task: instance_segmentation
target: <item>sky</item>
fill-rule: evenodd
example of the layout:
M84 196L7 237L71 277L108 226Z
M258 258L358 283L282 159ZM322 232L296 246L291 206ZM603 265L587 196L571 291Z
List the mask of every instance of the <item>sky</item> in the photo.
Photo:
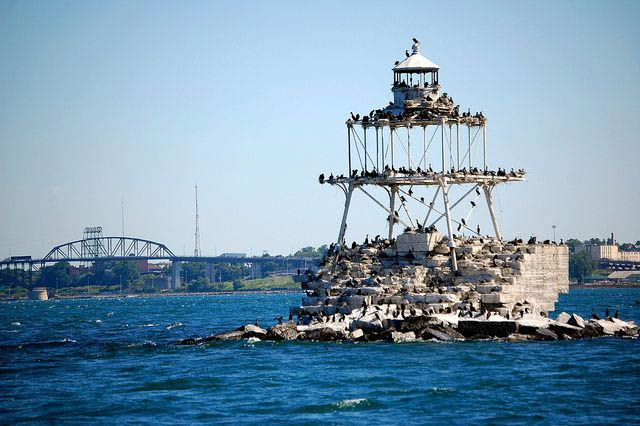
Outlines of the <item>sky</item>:
M338 188L317 184L319 173L346 173L346 120L351 111L365 113L390 102L393 62L402 59L414 36L421 41L421 53L440 65L440 83L463 110L482 111L488 118L489 166L527 169L527 181L495 189L496 210L504 236L551 238L554 224L558 239L604 237L613 232L617 241L640 241L640 138L640 1L552 1L368 2L269 2L67 1L47 2L2 0L0 8L0 259L10 255L44 256L51 247L81 238L85 226L102 226L106 235L121 235L121 203L124 199L125 235L163 242L176 254L194 253L195 188L198 184L201 248L204 255L226 252L289 254L304 246L332 243L336 239L345 196ZM346 239L361 241L367 235L384 234L386 214L360 193L354 196ZM483 212L472 219L488 231L488 216Z

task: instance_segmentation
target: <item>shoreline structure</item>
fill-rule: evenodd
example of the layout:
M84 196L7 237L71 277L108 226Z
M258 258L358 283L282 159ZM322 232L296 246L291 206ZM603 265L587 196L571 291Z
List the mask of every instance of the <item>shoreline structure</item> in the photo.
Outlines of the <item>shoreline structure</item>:
M339 187L345 193L345 203L337 241L330 248L317 273L308 271L297 278L306 294L301 305L290 308L289 322L280 322L266 331L256 325L246 325L232 331L198 339L184 339L181 344L196 344L214 340L253 338L272 340L365 341L463 340L468 339L551 340L606 336L634 337L639 333L635 323L618 320L617 313L602 319L596 316L586 321L577 315L562 313L553 321L547 315L554 310L558 295L569 291L568 266L569 253L568 246L550 241L539 242L532 236L525 244L520 238L504 242L492 204L492 191L499 184L524 181L525 170L490 169L488 165L487 118L481 113L461 112L448 93L440 93L439 67L420 53L420 43L413 38L412 54L406 53L406 60L395 62L393 87L394 101L384 108L373 110L367 115L352 114L347 121L348 173L319 175L319 182ZM361 192L386 212L387 238L376 237L361 244L346 245L345 236L351 199L355 192ZM480 204L482 194L491 220L494 236L481 235L480 226L471 226L472 214ZM442 218L446 223L446 234L440 234L435 226ZM393 238L394 224L405 225L404 232ZM379 200L373 193L381 190L388 200ZM461 194L455 202L449 201L457 189ZM352 169L356 159L361 169ZM472 236L456 235L461 231Z

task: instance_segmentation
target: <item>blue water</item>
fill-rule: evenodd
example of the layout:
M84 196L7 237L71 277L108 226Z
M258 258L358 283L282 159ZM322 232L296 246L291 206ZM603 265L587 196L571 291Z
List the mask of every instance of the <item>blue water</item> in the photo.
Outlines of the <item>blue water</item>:
M274 323L273 317L287 314L289 306L299 303L301 294L240 295L41 301L0 302L0 422L33 421L37 422L106 423L362 423L383 424L408 422L421 424L516 423L568 424L603 423L640 423L640 340L607 339L575 341L514 343L482 342L389 344L385 343L222 342L199 346L174 346L177 339L230 329L258 319L263 327ZM561 296L557 309L588 315L595 309L602 315L605 306L620 310L621 318L640 321L640 307L632 305L640 296L640 289L585 289Z

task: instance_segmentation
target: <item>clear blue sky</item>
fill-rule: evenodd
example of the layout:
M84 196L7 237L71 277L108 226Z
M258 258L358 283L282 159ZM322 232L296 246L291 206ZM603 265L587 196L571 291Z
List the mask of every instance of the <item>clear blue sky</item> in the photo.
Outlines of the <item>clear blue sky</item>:
M120 234L120 199L124 196L127 234L164 242L177 253L193 252L194 184L199 185L202 252L289 253L304 245L318 245L335 241L343 199L340 190L316 183L319 172L346 171L345 121L350 111L363 112L388 104L393 62L403 57L413 35L422 41L422 53L441 66L440 82L461 106L488 115L491 166L526 168L529 181L498 190L496 200L504 235L551 237L551 224L557 224L558 238L616 235L618 241L640 241L640 166L640 2L548 1L493 2L257 2L69 1L47 2L3 0L0 9L0 257L21 254L43 255L54 245L82 237L82 227L102 225L107 234ZM384 214L362 196L356 199L347 240L384 232Z

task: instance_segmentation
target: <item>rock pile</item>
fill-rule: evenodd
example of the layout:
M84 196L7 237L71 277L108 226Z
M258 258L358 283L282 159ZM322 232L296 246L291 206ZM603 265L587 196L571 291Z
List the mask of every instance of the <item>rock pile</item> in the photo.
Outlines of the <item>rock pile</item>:
M253 325L246 325L236 330L199 339L186 339L180 343L195 344L213 340L256 338L269 340L364 341L464 340L468 339L551 340L607 336L637 336L638 330L635 324L610 317L584 320L577 315L560 314L556 320L548 319L548 312L553 310L559 292L568 292L568 246L549 243L524 243L520 240L507 242L493 238L456 238L450 241L433 230L408 230L395 240L376 240L361 245L353 244L351 248L341 247L331 249L317 272L298 277L306 294L301 306L290 308L290 319L297 315L297 322L284 322L265 330ZM452 251L458 259L458 271L452 269Z
M379 329L356 328L350 331L333 327L329 324L299 325L292 321L280 323L266 330L254 325L246 325L232 331L220 333L201 338L190 338L179 341L183 345L192 345L215 341L235 340L257 338L261 340L283 341L289 340L334 341L387 341L391 342L438 341L453 341L499 339L512 342L531 341L569 340L612 336L638 338L638 328L634 323L612 318L583 320L580 316L563 313L555 320L526 313L522 318L515 320L508 320L498 315L492 316L488 319L457 319L452 315L418 316L388 324Z

